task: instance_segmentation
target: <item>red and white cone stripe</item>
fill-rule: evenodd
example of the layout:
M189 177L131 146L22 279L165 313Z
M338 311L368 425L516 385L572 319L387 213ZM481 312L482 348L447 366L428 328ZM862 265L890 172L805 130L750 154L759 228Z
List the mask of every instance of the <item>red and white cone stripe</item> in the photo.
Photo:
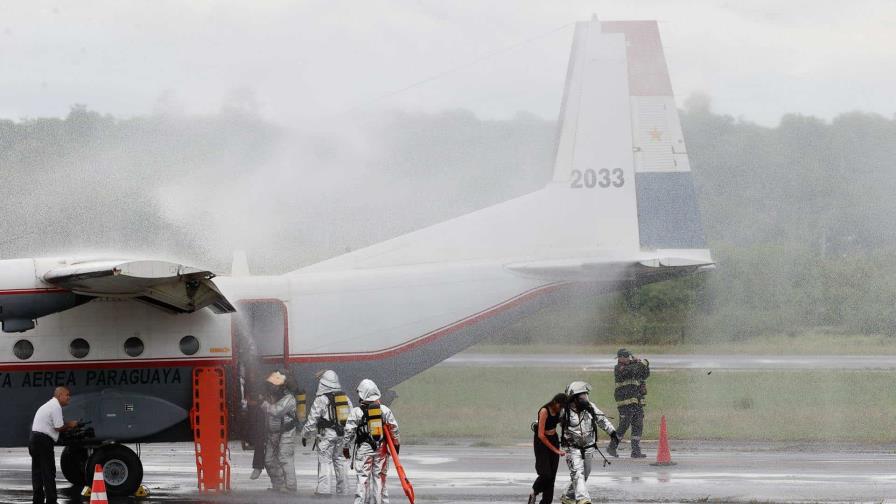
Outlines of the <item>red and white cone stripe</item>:
M108 504L102 466L96 463L91 492L90 504Z

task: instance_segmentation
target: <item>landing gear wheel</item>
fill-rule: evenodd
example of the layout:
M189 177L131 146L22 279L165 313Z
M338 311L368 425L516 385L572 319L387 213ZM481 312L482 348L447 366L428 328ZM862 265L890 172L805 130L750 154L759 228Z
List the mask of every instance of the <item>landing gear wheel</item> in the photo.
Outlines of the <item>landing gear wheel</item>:
M137 455L130 449L122 445L114 444L97 448L90 457L86 467L85 475L89 475L89 481L93 480L93 472L96 464L100 464L103 468L103 473L107 494L115 496L131 496L137 491L142 481L143 473L142 463Z
M86 466L88 458L88 454L85 448L78 446L66 446L63 450L60 459L60 464L63 475L73 486L79 489L85 485Z

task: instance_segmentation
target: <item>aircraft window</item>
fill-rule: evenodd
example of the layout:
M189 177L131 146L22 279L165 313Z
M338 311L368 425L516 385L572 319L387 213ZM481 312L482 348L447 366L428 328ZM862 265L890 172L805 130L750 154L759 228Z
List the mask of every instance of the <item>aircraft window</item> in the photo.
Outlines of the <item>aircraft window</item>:
M18 340L14 345L13 351L16 357L22 360L26 360L30 358L33 354L34 349L33 345L30 341L26 340Z
M88 342L81 338L77 338L70 343L70 354L74 357L79 359L83 358L88 355L90 350L90 346Z
M192 355L198 352L200 346L199 342L197 338L191 335L187 335L180 340L180 350L186 355Z
M140 338L134 337L129 337L124 343L124 349L127 354L132 357L136 357L142 354L144 350L144 344Z

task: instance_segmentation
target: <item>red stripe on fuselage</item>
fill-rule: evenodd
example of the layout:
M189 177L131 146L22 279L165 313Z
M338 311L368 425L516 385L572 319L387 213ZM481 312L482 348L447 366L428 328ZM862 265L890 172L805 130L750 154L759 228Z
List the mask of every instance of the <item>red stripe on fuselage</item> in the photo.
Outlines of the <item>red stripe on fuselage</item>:
M211 358L206 359L200 358L177 359L167 358L163 359L146 360L96 361L69 361L6 363L0 364L0 371L10 372L15 371L36 371L88 369L108 369L123 368L127 369L173 367L212 366L221 365L232 365L233 361L229 359Z
M289 356L289 362L296 363L331 362L363 361L380 360L393 357L400 354L431 343L438 339L506 310L515 307L536 297L557 290L566 283L556 283L543 286L533 289L475 314L430 332L408 342L403 343L387 349L369 352L357 353L322 354L298 354Z
M58 293L71 292L66 289L56 288L40 288L36 289L18 289L0 290L0 295L14 295L35 294Z

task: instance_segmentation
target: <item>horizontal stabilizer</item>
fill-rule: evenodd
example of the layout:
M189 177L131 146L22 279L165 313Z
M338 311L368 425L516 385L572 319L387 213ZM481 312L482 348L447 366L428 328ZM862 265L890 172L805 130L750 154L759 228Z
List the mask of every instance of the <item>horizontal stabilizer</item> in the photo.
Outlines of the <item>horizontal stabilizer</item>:
M212 272L164 261L144 260L133 261L121 260L103 260L79 262L53 269L43 275L44 281L79 294L95 297L116 298L130 298L145 302L161 309L175 313L189 313L208 307L217 313L230 313L236 311L211 280L215 276Z
M580 258L553 260L532 261L508 264L507 269L521 275L558 281L592 280L598 281L622 282L643 280L658 274L687 274L707 271L714 268L715 264L708 257L666 256L656 256L626 260L606 258Z

